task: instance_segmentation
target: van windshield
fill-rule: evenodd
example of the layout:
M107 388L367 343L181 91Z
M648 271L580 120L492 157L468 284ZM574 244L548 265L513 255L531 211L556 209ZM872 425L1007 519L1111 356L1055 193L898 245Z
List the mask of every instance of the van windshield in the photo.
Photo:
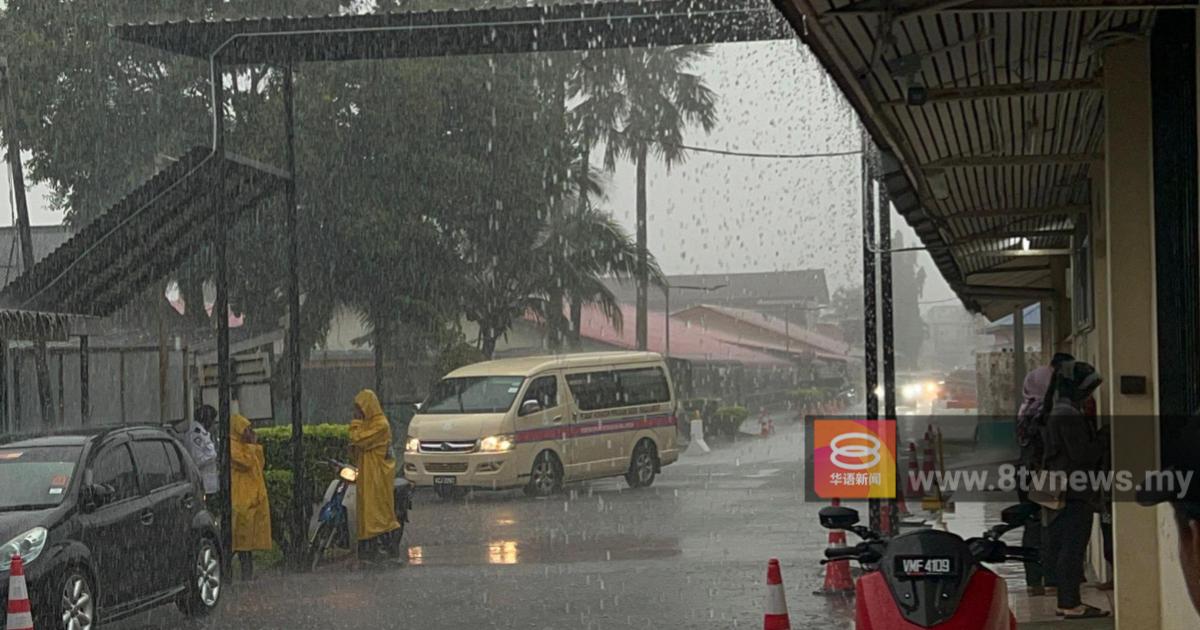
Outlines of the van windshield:
M525 378L518 376L487 376L485 377L461 377L444 379L437 384L420 410L422 414L484 413L502 413L510 409Z

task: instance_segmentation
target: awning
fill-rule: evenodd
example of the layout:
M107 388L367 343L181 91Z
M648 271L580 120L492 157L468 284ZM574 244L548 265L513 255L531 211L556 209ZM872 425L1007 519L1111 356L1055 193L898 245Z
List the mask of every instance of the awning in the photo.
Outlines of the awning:
M111 314L178 267L212 236L219 219L214 213L212 194L218 189L222 168L227 173L223 206L229 215L220 220L230 222L284 185L286 173L230 154L218 160L207 147L197 147L144 183L73 236L68 241L0 291L0 308L82 314L103 317Z
M1089 169L1103 157L1103 101L1101 89L1100 50L1143 33L1156 8L1183 2L1087 0L774 0L853 106L875 142L884 152L882 174L901 214L916 231L946 279L968 308L993 318L1051 295L1051 260L1074 253L1076 231L1090 206Z
M309 62L560 51L748 41L791 38L787 25L769 5L751 0L654 0L645 2L602 2L461 10L424 11L380 14L266 18L214 21L189 21L118 25L113 28L118 38L205 60L217 50L223 63Z
M0 339L6 342L17 341L68 341L71 337L85 336L93 333L94 323L88 318L82 316L69 314L0 309Z

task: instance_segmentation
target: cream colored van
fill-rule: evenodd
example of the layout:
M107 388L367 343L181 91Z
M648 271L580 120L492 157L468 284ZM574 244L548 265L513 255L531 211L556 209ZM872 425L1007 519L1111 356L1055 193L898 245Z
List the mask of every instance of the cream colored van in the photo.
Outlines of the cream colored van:
M523 488L528 495L546 496L560 489L566 482L622 475L633 488L650 486L663 466L678 460L674 389L662 357L652 352L614 352L531 357L483 362L455 370L438 383L409 425L404 464L404 476L417 486L432 486L440 497L449 497L462 488L491 489Z

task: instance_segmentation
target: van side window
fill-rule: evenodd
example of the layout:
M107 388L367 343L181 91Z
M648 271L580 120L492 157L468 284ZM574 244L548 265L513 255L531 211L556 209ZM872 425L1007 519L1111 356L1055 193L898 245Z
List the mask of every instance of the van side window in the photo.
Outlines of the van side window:
M552 375L538 378L532 381L525 393L522 402L530 400L537 400L540 404L542 410L552 409L558 406L557 377Z
M620 389L615 372L608 371L569 374L565 377L571 392L581 410L587 411L619 407L623 405Z
M667 402L671 400L670 386L663 370L657 367L609 371L567 374L567 383L581 410L588 411Z
M624 405L630 406L669 402L671 398L669 384L661 368L646 368L623 370L618 371L617 375L623 399Z

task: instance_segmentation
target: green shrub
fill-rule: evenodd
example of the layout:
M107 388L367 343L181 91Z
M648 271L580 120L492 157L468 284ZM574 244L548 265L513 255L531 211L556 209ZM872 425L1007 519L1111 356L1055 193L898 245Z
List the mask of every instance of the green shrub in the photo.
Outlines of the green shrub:
M336 472L327 464L327 460L332 459L345 462L349 460L349 426L340 424L305 425L303 438L305 479L308 483L310 502L319 501L331 481L335 478ZM276 426L256 430L259 440L264 448L267 471L292 471L291 426Z
M798 404L809 404L823 401L826 397L826 392L820 388L812 387L803 387L793 390L791 395L794 401Z
M293 492L293 476L290 470L265 470L264 475L269 501L271 521L272 539L283 554L287 555L292 546L289 529Z
M734 405L722 407L716 410L715 414L705 418L705 434L729 437L735 436L740 426L749 416L749 411L744 407Z

